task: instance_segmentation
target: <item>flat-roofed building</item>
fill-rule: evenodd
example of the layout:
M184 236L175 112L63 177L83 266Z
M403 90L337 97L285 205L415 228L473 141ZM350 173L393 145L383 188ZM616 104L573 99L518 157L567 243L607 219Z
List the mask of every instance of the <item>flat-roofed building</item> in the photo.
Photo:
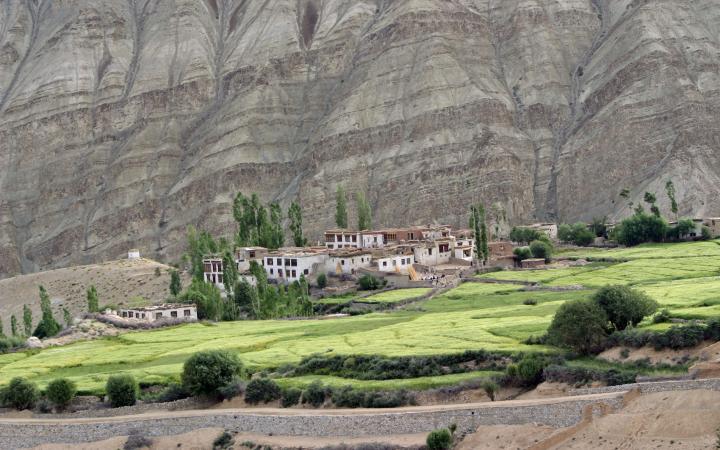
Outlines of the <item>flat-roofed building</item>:
M325 270L330 273L341 274L354 274L361 268L369 268L372 264L372 255L370 251L361 249L344 249L342 250L337 250L329 253Z
M327 249L334 250L348 248L362 248L362 243L361 232L343 229L336 229L334 230L327 230L325 233L325 245Z
M177 319L189 321L197 321L197 309L195 305L175 304L164 304L160 305L137 308L119 309L117 315L123 318L149 322L166 319L170 320Z
M263 259L263 265L269 279L284 283L288 283L300 280L301 276L307 277L315 274L319 271L325 270L328 258L328 253L326 248L320 247L311 247L307 248L287 248L268 253Z

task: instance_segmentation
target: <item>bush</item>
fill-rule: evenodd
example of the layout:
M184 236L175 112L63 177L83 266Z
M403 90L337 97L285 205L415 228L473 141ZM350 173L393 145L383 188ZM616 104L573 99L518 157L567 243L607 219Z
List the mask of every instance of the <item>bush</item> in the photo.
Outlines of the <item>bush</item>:
M282 407L287 408L298 404L302 395L302 391L297 388L292 387L287 389L283 390L281 399L281 403Z
M176 383L172 383L161 391L157 398L157 402L171 402L187 398L191 395L189 391L184 387L180 384Z
M513 250L513 253L517 259L521 261L532 258L532 254L530 249L527 247L518 247Z
M527 244L533 241L538 240L546 240L547 236L543 233L537 230L529 228L521 227L514 227L511 231L509 236L511 241L523 244Z
M323 289L327 286L327 277L325 273L322 273L318 275L317 280L317 284L318 288Z
M106 384L106 393L112 407L132 406L136 403L138 392L138 385L134 377L128 374L124 374L120 375L114 375L109 377Z
M365 393L354 389L350 386L345 386L341 388L333 390L332 399L333 404L338 407L349 408L357 408L365 405Z
M484 382L483 381L482 388L486 394L491 400L491 401L495 401L495 397L500 388L498 384L493 381L489 380L488 380Z
M448 429L443 428L438 430L433 431L427 436L426 443L429 450L449 450L452 445L452 435Z
M257 404L261 402L267 403L279 399L281 396L281 390L277 383L269 378L257 378L250 381L246 387L245 396L245 401L250 404Z
M594 302L605 311L608 319L616 329L623 330L630 325L635 326L641 322L645 316L653 314L658 309L658 303L643 293L627 286L604 286L593 297Z
M46 390L46 396L58 409L63 410L69 405L75 396L77 390L74 382L66 379L56 379L49 383Z
M653 317L653 323L665 323L670 322L671 317L670 314L669 310L665 309L663 309Z
M362 290L375 290L385 285L380 280L372 276L368 275L363 275L358 281L359 288Z
M711 229L707 226L703 226L701 229L701 239L704 240L710 240L713 238Z
M222 432L213 442L213 450L221 450L231 448L234 442L232 435L227 431Z
M320 381L315 380L311 383L304 392L302 398L303 403L309 404L316 408L320 406L324 403L326 395L326 390Z
M530 243L530 251L534 258L543 259L547 261L551 260L553 250L551 245L546 242L537 240Z
M234 377L230 382L223 386L218 389L218 394L221 399L231 399L242 395L245 390L246 386L244 382L238 377Z
M11 380L4 393L4 405L20 410L32 409L35 405L39 397L39 392L36 384L20 377L16 377Z
M213 350L194 353L184 364L182 376L182 383L188 391L195 395L200 395L219 396L219 389L233 381L233 379L242 374L242 364L236 355L227 351L219 350Z
M554 317L548 330L547 339L548 343L561 347L569 348L583 355L602 351L607 337L607 315L594 301L588 300L569 301L560 306Z
M518 362L517 367L516 376L519 383L525 386L534 386L540 383L542 380L543 369L548 365L548 361L541 357L534 355L529 355L524 357Z
M0 335L0 353L6 353L12 350L14 350L25 346L25 339L17 337L5 337Z
M131 434L127 439L123 447L123 450L136 450L144 448L148 448L153 445L153 441L147 437L137 434Z
M664 219L653 214L649 214L640 212L622 221L613 231L613 237L619 243L628 246L633 246L648 242L661 242L665 237L668 231L668 224Z
M572 243L578 246L587 246L593 243L596 236L596 232L591 231L586 224L579 222L573 225L564 224L559 226L558 231L558 238L562 241ZM605 233L603 229L601 233Z
M527 299L523 301L524 306L525 305L532 306L536 306L537 304L537 300L535 299Z

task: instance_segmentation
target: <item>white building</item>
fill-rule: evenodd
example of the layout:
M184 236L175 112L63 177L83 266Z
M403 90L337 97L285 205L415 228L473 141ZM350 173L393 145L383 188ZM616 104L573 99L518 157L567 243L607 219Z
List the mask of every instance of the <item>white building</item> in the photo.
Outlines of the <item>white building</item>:
M128 260L137 260L141 258L139 249L130 249L128 252Z
M325 232L325 245L327 249L334 250L348 248L360 248L362 245L361 235L359 232L347 230L338 229L336 230L329 230Z
M372 256L370 252L359 249L357 250L344 250L331 252L328 257L325 268L326 272L338 274L355 274L359 268L367 268L371 266L372 262Z
M224 289L223 278L223 262L221 258L208 258L203 260L204 272L204 282L215 284L219 289Z
M373 248L382 248L385 246L383 234L384 233L380 232L369 231L361 233L362 241L362 248L368 249Z
M197 321L197 308L193 305L167 304L161 305L130 309L119 309L118 316L129 319L134 319L140 321L153 322L164 319L181 319L189 321Z
M236 260L238 272L243 273L249 271L251 262L255 261L261 264L264 256L268 253L268 249L263 247L242 247L236 251Z
M386 272L408 274L410 269L415 262L413 254L386 254L386 255L374 258L373 264L378 271L382 272Z
M288 283L299 280L301 276L307 277L325 269L328 259L328 255L326 249L312 248L296 248L294 249L281 249L275 252L271 252L263 258L263 265L269 279L284 283Z
M454 242L450 239L444 239L446 240L430 241L423 242L413 245L413 252L416 263L428 266L435 266L449 263L452 256L451 246Z

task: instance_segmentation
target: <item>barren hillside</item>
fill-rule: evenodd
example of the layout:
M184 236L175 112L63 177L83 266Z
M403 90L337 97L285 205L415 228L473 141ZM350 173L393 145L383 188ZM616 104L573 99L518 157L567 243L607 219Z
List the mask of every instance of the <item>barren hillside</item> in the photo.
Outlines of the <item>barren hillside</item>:
M121 260L92 265L71 267L9 278L0 280L0 316L6 333L10 333L10 315L15 315L21 328L23 305L27 304L31 307L35 326L40 317L39 286L43 285L50 295L56 319L62 323L62 307L68 308L75 316L87 312L86 290L91 285L95 285L98 292L100 305L139 305L147 303L164 303L169 296L170 267L150 260L140 260ZM188 283L189 279L183 279L183 286ZM156 274L156 269L160 269L160 276Z
M656 192L666 210L663 186L672 177L683 214L717 214L720 206L720 121L720 1L711 0L19 0L0 2L0 276L113 259L136 245L158 260L177 258L183 248L182 234L189 223L220 233L230 233L230 200L237 191L259 192L264 200L301 200L310 236L332 223L335 187L342 183L350 193L367 190L378 226L438 220L464 225L470 201L498 204L513 221L555 217L570 220L626 213L617 193L628 186L636 203L647 189Z

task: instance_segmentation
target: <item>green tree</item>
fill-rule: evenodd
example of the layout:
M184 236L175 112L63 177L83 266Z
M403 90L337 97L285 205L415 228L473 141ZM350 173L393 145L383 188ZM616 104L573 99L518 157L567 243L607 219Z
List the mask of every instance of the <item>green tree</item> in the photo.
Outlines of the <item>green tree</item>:
M258 298L257 290L244 279L240 279L235 285L234 294L234 301L239 310L253 315L254 305L258 303Z
M588 246L594 241L595 235L584 223L580 222L573 225L563 224L558 227L558 239L564 242L568 242L580 246Z
M693 220L688 218L679 220L677 225L673 231L677 238L682 239L686 237L695 230L695 224Z
M292 202L290 207L288 211L288 217L290 221L290 225L289 225L293 238L294 245L297 247L304 247L307 243L307 239L303 236L302 215L302 211L300 205L296 202Z
M133 406L136 402L139 389L138 384L134 377L128 374L120 374L118 375L111 375L106 382L106 393L110 403L113 408L127 406Z
M28 305L23 305L23 320L24 330L25 336L31 336L32 330L32 312Z
M71 402L75 396L77 391L75 383L67 379L61 378L53 380L49 383L46 389L46 395L49 401L53 403L58 410L64 410Z
M70 312L67 308L63 307L63 319L65 323L66 327L68 327L72 326L73 322L73 318Z
M607 232L607 217L594 217L592 220L591 227L590 227L592 231L596 237L601 237L606 236Z
M529 248L534 258L541 258L549 261L552 257L553 248L548 242L536 240L531 243Z
M678 219L678 212L679 208L676 199L676 194L674 184L672 180L667 180L665 187L668 198L670 202L671 210L675 217L676 222Z
M0 337L6 337L4 333L4 329L3 324L1 319L0 322Z
M11 322L11 332L13 337L17 337L19 332L17 320L15 315L13 315L12 314L10 324Z
M651 242L660 242L665 239L668 229L668 223L662 218L642 212L634 215L622 221L613 232L613 236L618 243L628 246L634 246L642 243Z
M346 229L348 226L348 218L347 205L346 194L342 186L338 185L336 193L336 209L335 218L336 226L342 229Z
M430 450L449 450L452 446L452 435L448 429L444 428L432 431L427 437L426 440L427 448Z
M641 322L644 317L651 315L658 309L658 303L642 292L631 288L627 286L604 286L593 297L593 301L604 311L608 319L615 329L619 330L623 330L631 325L635 326Z
M215 321L219 321L223 315L223 301L220 292L217 287L213 284L202 281L193 280L191 284L185 292L180 295L180 300L187 303L191 303L196 305L199 319L205 319Z
M4 402L8 405L18 410L33 409L39 397L39 391L36 384L20 377L16 377L11 380L4 393Z
M94 285L91 285L87 290L86 294L87 300L88 310L90 313L94 313L99 312L100 308L99 307L99 303L98 294L96 289Z
M170 282L169 287L170 293L174 298L178 296L182 291L182 287L181 278L178 270L172 270L170 273Z
M189 392L195 395L199 395L218 396L220 388L230 383L233 379L242 375L242 364L236 354L221 350L210 350L193 354L184 364L182 375L182 384Z
M327 275L324 273L320 273L317 277L317 284L318 288L323 289L327 286Z
M363 230L368 230L372 228L372 211L369 203L366 198L365 193L361 191L356 194L357 209L358 217L358 229L362 231Z
M532 253L529 247L518 247L513 250L513 253L518 260L521 261L532 258Z
M238 272L236 263L234 257L230 251L226 250L222 255L223 273L223 283L225 287L225 290L228 295L231 295L232 293L238 278Z
M581 354L585 355L601 351L608 335L608 317L594 300L577 300L567 302L561 305L554 317L548 330L547 337L548 343L559 347L569 348Z
M644 197L644 201L650 205L650 209L653 215L659 217L661 216L660 211L656 204L657 200L656 195L652 193L648 192L645 192Z
M272 231L270 240L271 244L268 248L276 249L283 246L285 240L283 228L283 214L280 206L277 202L273 202L269 205L270 215L270 220Z
M52 313L50 297L44 287L40 285L40 298L42 317L40 322L34 331L33 335L39 338L43 338L55 336L60 331L61 327L54 318Z
M528 244L533 241L537 240L541 240L546 241L548 237L543 233L541 231L530 228L524 227L514 227L511 231L509 236L512 242L516 242L520 244Z

